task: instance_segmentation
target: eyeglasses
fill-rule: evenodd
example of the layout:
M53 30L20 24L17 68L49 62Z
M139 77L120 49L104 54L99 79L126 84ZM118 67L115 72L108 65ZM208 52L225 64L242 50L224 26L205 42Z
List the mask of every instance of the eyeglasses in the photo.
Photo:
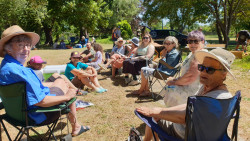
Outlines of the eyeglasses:
M199 44L200 40L188 40L188 44L193 44L191 43Z
M149 39L149 37L143 37L143 39Z
M165 43L162 45L170 45L175 43Z
M30 44L28 44L16 43L16 46L20 48L19 49L23 50L26 46L28 48L26 49L31 49L32 45Z
M123 41L118 41L119 43L123 43Z
M206 72L206 73L211 74L212 74L216 71L226 71L223 69L217 69L210 67L205 67L204 65L198 64L198 69L201 73L205 68Z

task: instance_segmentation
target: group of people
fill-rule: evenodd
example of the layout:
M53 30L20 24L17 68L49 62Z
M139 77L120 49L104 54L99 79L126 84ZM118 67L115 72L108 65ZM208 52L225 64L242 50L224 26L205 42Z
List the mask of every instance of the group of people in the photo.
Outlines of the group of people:
M106 69L111 65L113 79L115 76L116 70L122 67L125 78L125 82L129 85L134 85L139 84L138 75L141 75L141 87L132 93L139 96L148 96L150 91L147 78L157 69L169 76L167 83L168 86L175 86L170 88L166 88L164 92L164 101L167 108L150 108L142 107L135 109L139 112L147 116L154 117L160 126L169 134L178 138L184 139L185 129L185 113L187 98L192 95L207 96L219 99L224 99L232 97L224 83L227 74L233 75L230 70L230 66L233 62L235 58L233 54L223 49L215 49L209 52L203 49L204 45L205 37L202 32L197 30L193 31L188 34L188 47L191 52L182 63L180 71L180 76L176 78L171 77L176 73L176 69L170 69L160 64L155 69L147 65L151 63L155 50L153 41L149 33L144 33L141 43L136 36L130 40L131 45L125 45L125 40L121 37L117 38L111 52L105 54L106 63L104 65L103 51L102 46L98 44L94 44L86 43L87 49L81 53L74 51L70 54L69 62L66 67L65 75L54 74L45 82L42 74L37 73L46 62L39 56L32 57L28 62L26 67L23 66L29 56L31 47L37 44L40 38L38 34L31 32L25 32L21 27L14 25L3 31L0 42L0 57L4 58L0 67L0 85L6 85L23 81L26 82L26 88L28 109L33 109L39 107L48 107L56 105L69 100L77 95L79 89L75 86L82 83L97 93L107 92L107 89L103 88L100 84L97 77L97 71L101 69ZM161 57L166 63L173 67L179 63L179 53L178 49L179 45L178 40L172 36L168 36L163 43L164 48ZM72 136L76 136L88 131L91 127L81 125L76 118L76 108L74 102L70 107L69 119L72 127ZM33 120L37 125L55 121L59 116L58 112L35 114L29 112L29 118ZM146 126L144 141L151 140L152 134L150 127ZM128 78L130 73L133 79ZM86 56L82 57L83 53Z

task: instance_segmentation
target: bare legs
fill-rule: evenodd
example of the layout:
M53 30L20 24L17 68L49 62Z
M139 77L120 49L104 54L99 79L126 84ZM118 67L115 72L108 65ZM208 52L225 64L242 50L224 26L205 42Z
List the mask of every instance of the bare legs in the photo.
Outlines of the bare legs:
M141 85L139 89L140 90L135 91L136 94L141 94L146 93L144 94L151 92L149 90L148 81L145 77L142 71L141 72Z
M65 95L72 94L76 94L77 89L64 75L60 75L56 73L52 75L54 79L54 81L52 82L47 82L43 83L45 87L46 86L51 87L56 87L60 89L61 89L64 94ZM76 111L75 102L73 102L69 107L71 111L68 115L70 123L71 123L72 129L72 134L76 134L80 132L81 126L78 122L76 116Z
M152 131L150 127L146 125L145 131L145 135L143 141L151 141L151 140L153 137ZM159 141L158 135L155 133L156 141Z

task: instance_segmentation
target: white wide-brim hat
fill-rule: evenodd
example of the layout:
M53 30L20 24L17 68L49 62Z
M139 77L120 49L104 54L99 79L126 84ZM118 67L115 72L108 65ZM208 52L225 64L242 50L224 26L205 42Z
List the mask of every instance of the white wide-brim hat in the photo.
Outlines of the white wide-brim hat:
M120 37L116 40L118 41L115 41L116 46L119 41L123 41L123 45L124 44L126 43L125 39L124 41L122 37Z
M25 32L21 27L17 25L14 25L10 27L3 31L2 36L1 34L0 47L0 57L4 57L5 53L4 52L4 48L3 48L5 43L9 41L9 40L15 36L24 34L30 37L32 41L32 46L35 46L38 42L40 40L40 36L37 34L33 32Z
M205 57L209 57L214 59L220 62L232 77L235 79L235 77L231 71L230 72L230 67L234 61L235 57L232 53L226 50L219 48L217 48L210 51L211 52L205 51L198 51L195 53L195 57L196 59L199 63L203 63L203 61Z

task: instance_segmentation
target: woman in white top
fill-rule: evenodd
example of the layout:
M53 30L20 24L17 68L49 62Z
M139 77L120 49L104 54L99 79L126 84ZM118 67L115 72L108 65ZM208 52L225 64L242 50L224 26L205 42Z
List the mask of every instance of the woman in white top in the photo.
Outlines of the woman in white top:
M148 59L152 58L153 54L154 54L155 48L153 45L153 39L152 39L150 34L148 33L146 33L143 37L141 45L140 44L135 55L137 56L131 59L125 60L123 63L123 73L129 73L133 75L133 81L130 82L129 85L135 85L139 83L137 79L136 75L140 75L141 68L147 65L146 62L147 62L146 59Z
M167 85L172 87L169 87L165 88L163 92L165 93L164 101L167 107L170 107L186 103L187 97L195 94L201 85L199 81L199 76L200 72L197 70L198 62L195 60L194 55L195 52L203 49L204 45L205 37L203 33L197 30L193 31L188 34L188 45L189 49L191 52L186 58L183 62L181 68L180 73L180 77L176 78L167 82Z

